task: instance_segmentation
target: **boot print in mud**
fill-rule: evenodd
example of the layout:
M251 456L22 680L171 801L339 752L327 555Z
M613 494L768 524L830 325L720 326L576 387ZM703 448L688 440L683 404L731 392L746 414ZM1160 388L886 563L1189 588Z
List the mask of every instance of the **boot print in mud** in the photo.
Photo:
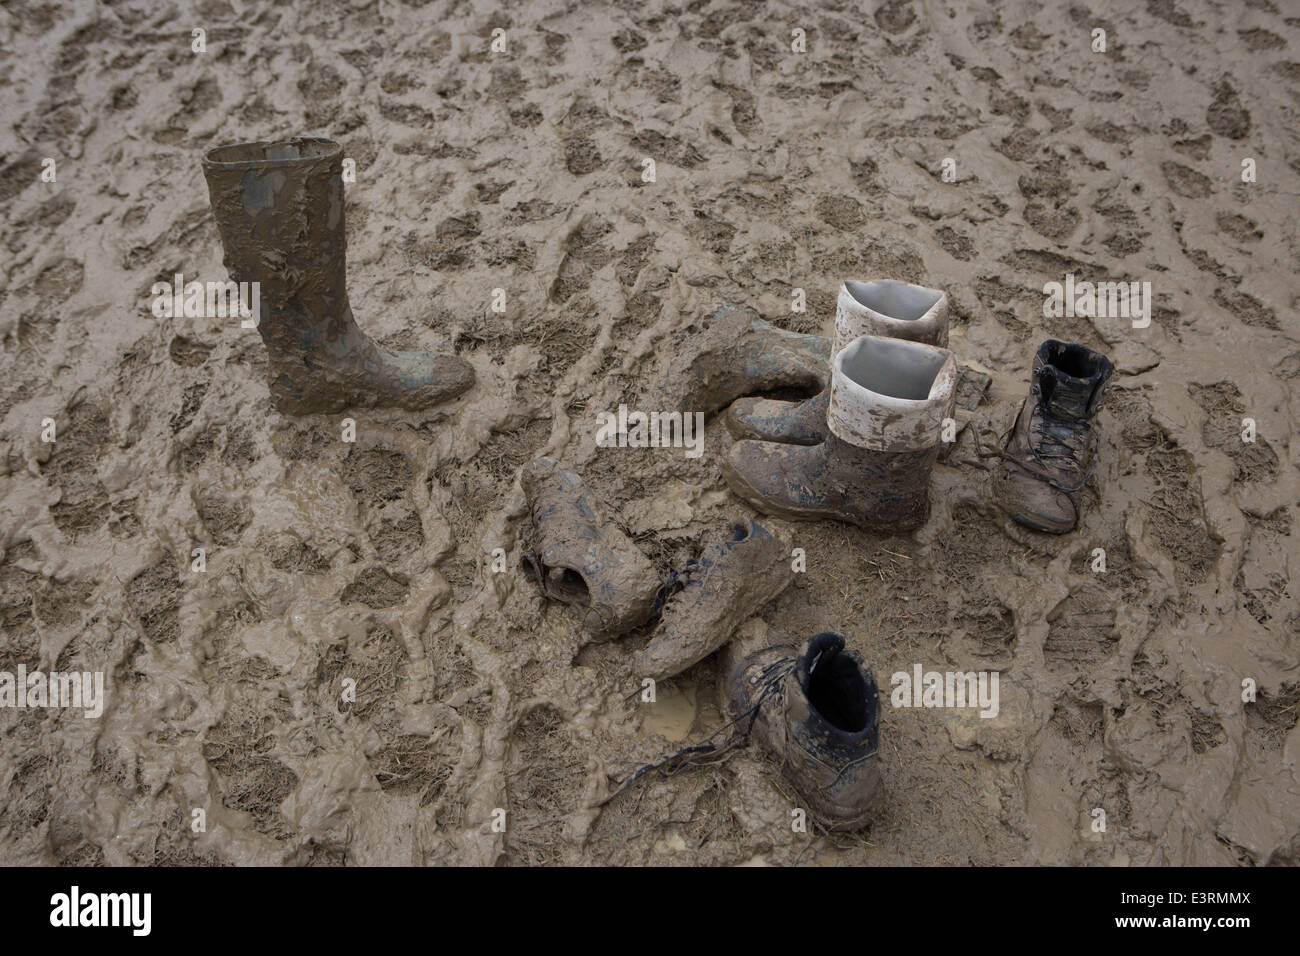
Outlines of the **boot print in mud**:
M357 407L385 406L420 409L452 399L474 385L473 367L455 356L421 352L393 352L379 347L356 326L348 303L346 280L342 148L331 140L299 137L283 141L243 143L211 149L203 158L203 168L224 249L224 263L233 281L260 283L260 333L268 351L270 391L277 410L287 414L328 413Z
M735 443L720 466L731 490L762 512L792 519L832 518L872 530L899 532L915 529L924 523L929 513L928 481L939 452L943 420L952 416L957 375L956 359L948 349L900 340L863 335L833 359L825 442L811 446L746 440Z
M848 280L841 284L837 303L836 320L831 359L855 339L865 335L898 338L946 348L948 340L949 300L944 292L893 280L862 281ZM729 407L725 418L728 429L735 438L812 445L825 441L829 389L823 389L818 395L800 402L788 402L757 398L740 398Z
M1047 340L1039 348L1032 363L1030 396L1025 399L1000 454L1001 460L993 476L993 491L1000 506L1018 523L1038 531L1060 534L1074 530L1080 516L1081 495L1096 463L1097 435L1094 426L1114 368L1106 356L1080 345Z
M853 830L865 826L879 810L884 795L878 762L879 732L879 693L873 674L857 654L846 648L843 635L827 632L814 635L800 650L786 643L758 649L739 642L729 645L723 656L721 698L728 717L737 721L737 731L751 734L760 748L780 765L781 772L814 818L832 830Z

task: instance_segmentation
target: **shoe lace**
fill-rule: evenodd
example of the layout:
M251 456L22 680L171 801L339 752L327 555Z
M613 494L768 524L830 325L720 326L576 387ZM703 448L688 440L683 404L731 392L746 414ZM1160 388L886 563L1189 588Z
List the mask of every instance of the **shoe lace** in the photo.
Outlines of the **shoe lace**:
M658 769L666 776L673 776L690 766L720 762L728 753L746 742L751 734L761 707L771 698L780 698L784 693L784 680L794 669L797 660L792 657L783 657L765 666L758 679L759 690L751 706L706 737L702 743L682 748L636 770L615 790L594 805L601 806L625 791L644 775ZM716 743L710 742L729 730L734 730L731 735ZM734 731L747 717L748 721L742 733ZM662 769L670 764L676 764L668 769Z

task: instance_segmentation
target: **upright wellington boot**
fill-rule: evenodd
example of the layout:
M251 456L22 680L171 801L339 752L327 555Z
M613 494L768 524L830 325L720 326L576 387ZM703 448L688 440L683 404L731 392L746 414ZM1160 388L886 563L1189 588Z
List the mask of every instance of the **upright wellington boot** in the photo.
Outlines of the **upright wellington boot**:
M475 378L472 366L457 357L423 352L393 352L379 347L357 327L349 306L346 279L342 148L331 140L299 137L284 141L243 143L211 149L203 158L203 168L224 249L224 262L233 281L260 283L260 317L258 328L268 352L270 390L276 409L289 414L337 412L348 408L384 406L418 409L449 400L471 388Z
M864 335L898 338L943 347L948 344L949 300L944 292L892 280L862 281L849 280L842 283L838 297L835 330L831 358L856 339ZM825 440L829 390L824 388L818 395L801 402L787 402L756 398L742 398L731 404L725 419L728 429L735 438L809 445L817 444Z
M947 348L865 335L847 346L833 360L825 442L813 446L744 440L734 444L720 466L731 489L759 511L792 519L831 518L885 533L907 532L923 525L929 514L928 480L940 449L943 420L953 414L957 373L956 359Z
M1079 518L1082 492L1095 466L1097 437L1093 426L1114 369L1107 357L1081 345L1046 340L1039 348L1032 363L1030 395L1023 403L1000 454L1001 460L993 475L993 492L1000 506L1017 522L1036 531L1060 534L1074 530Z
M666 600L660 624L651 640L633 659L633 671L637 676L661 679L675 675L713 653L729 639L736 628L782 592L793 580L789 547L756 522L750 521L733 526L730 538L710 544L684 574L684 586Z
M826 631L811 638L801 649L782 644L754 651L742 645L729 645L723 656L723 697L729 717L737 722L737 731L750 733L760 748L779 763L782 775L813 817L831 830L856 830L866 825L879 810L884 795L878 762L879 732L878 688L873 675L857 654L846 648L843 635Z

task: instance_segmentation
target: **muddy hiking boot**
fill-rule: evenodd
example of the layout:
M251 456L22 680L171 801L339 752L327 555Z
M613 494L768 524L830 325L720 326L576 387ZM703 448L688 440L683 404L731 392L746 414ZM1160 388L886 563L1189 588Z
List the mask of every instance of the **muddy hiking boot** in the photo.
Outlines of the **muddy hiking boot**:
M358 328L350 309L346 286L344 206L341 146L327 139L298 137L283 141L242 143L211 149L202 163L224 251L224 263L233 281L260 283L259 331L268 351L270 391L276 408L286 414L325 413L358 407L391 406L418 410L456 397L474 385L473 367L458 357L424 352L394 352L380 347Z
M863 335L846 347L833 360L825 442L811 446L746 440L735 443L720 466L730 489L759 511L791 519L833 518L867 529L893 533L912 530L924 524L929 514L929 479L940 449L943 421L952 416L957 376L956 359L948 349L902 340Z
M677 577L682 586L666 600L659 625L651 640L633 659L634 674L659 680L681 672L709 655L728 641L735 629L783 591L793 580L789 547L755 521L733 524L729 538L708 545L699 558Z
M831 343L824 337L783 330L760 318L751 308L726 306L713 313L679 345L675 344L659 377L662 382L653 400L663 408L713 414L744 395L788 389L809 393L824 387Z
M1000 506L1017 522L1036 531L1060 534L1073 530L1079 519L1082 492L1095 467L1097 437L1093 427L1114 368L1106 356L1080 345L1047 340L1039 347L1032 364L1030 396L1025 399L1002 448L992 482L993 492Z
M721 694L728 717L736 722L736 731L748 734L764 752L780 764L781 773L812 816L831 830L855 830L869 823L884 801L877 755L879 743L879 699L875 678L857 654L846 648L843 635L825 631L812 637L800 650L786 643L757 649L735 643L724 653Z
M898 338L946 348L948 340L949 302L945 292L893 280L859 281L849 280L842 283L838 296L832 358L854 340L864 335ZM730 405L725 419L728 430L735 438L812 445L822 442L827 434L826 420L829 403L829 389L824 389L815 396L800 402L789 402L758 398L742 398Z
M524 555L524 572L539 585L547 598L587 609L583 621L583 630L592 641L607 640L645 623L654 610L662 582L654 565L610 519L605 509L575 473L563 470L556 460L545 456L530 463L521 473L521 483L527 497L535 532L535 552Z

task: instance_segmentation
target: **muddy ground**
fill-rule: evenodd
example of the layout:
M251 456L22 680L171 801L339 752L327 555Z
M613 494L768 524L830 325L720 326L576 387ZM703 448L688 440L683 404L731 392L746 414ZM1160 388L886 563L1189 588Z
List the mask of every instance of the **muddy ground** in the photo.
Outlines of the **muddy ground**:
M0 709L0 861L11 863L201 864L876 863L1294 864L1300 854L1300 610L1288 573L1297 559L1300 243L1300 10L1283 0L1040 2L519 2L2 2L0 6L0 668L104 671L108 702L99 720L60 710ZM749 627L843 631L881 677L913 668L1001 670L1001 714L885 708L881 758L889 791L882 818L859 834L792 833L789 794L772 766L749 753L645 782L596 807L630 770L719 726L710 659L640 703L628 660L646 634L583 649L575 611L543 602L518 569L530 537L518 469L544 453L582 474L665 574L748 509L726 489L717 466L730 441L719 419L709 421L704 454L595 447L596 413L643 398L663 363L717 304L750 304L785 328L830 333L838 281L888 276L947 289L954 305L953 349L996 375L974 427L993 436L1014 414L1037 342L1052 336L1105 350L1119 366L1082 527L1061 539L1018 530L992 509L967 429L932 478L933 517L918 534L886 538L827 523L763 522L807 553L808 570ZM353 312L386 345L456 350L475 365L479 384L461 401L424 413L356 412L357 442L342 442L339 416L286 419L270 409L261 340L227 320L153 318L151 285L162 278L225 279L199 159L213 145L300 133L334 137L357 164L346 207ZM1152 282L1154 320L1043 318L1043 284L1064 276ZM509 571L492 573L491 549L508 551ZM793 289L806 289L808 311L791 313Z

